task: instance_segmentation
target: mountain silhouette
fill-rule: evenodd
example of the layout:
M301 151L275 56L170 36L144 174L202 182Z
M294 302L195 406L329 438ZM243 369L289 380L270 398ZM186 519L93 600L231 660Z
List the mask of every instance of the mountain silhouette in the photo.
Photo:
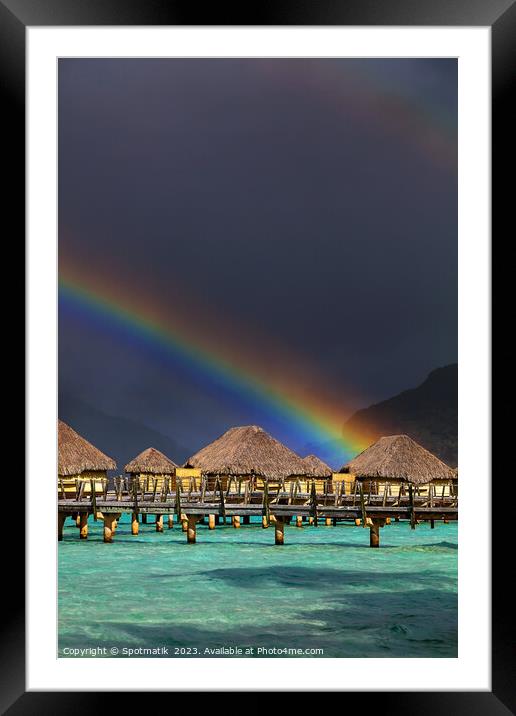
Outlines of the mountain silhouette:
M372 442L384 435L407 434L452 467L457 467L458 435L458 364L451 364L432 371L423 383L417 387L404 391L393 397L356 412L344 425L344 432L350 429L364 435Z
M86 402L72 395L64 393L59 395L59 417L71 426L76 431L109 456L116 460L117 466L116 474L123 474L124 466L139 453L149 447L153 447L161 451L179 465L193 452L191 448L179 445L175 440L137 421L122 417L107 414Z

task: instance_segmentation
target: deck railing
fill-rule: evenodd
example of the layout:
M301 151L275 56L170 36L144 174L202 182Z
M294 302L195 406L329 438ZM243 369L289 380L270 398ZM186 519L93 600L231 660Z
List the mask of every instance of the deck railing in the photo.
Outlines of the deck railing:
M371 480L363 484L356 479L353 483L342 481L328 481L324 492L316 492L316 480L280 480L265 482L263 488L257 490L255 478L245 480L230 477L225 480L219 478L197 477L175 478L164 477L154 478L150 476L145 478L117 476L113 479L113 490L108 490L108 478L83 479L76 478L73 493L60 479L58 483L58 498L60 502L74 501L79 503L106 502L129 503L133 502L175 506L178 499L185 504L201 504L226 503L247 505L267 502L271 505L279 504L298 505L316 504L319 509L326 507L364 506L391 507L413 505L419 507L437 508L441 506L458 507L458 485L452 481L436 484L415 485Z

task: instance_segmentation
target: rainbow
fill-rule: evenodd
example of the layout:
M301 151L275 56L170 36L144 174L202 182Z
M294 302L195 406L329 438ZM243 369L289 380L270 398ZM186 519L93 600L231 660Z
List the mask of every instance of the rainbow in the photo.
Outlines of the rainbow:
M140 293L136 300L117 285L99 286L90 277L87 281L61 272L59 280L59 299L61 307L71 309L97 324L102 323L111 331L116 330L134 343L149 347L152 351L173 359L174 363L192 372L202 380L214 383L225 392L236 395L249 405L256 406L257 411L288 421L296 431L311 442L331 442L337 446L344 459L363 450L371 441L366 435L343 431L342 409L323 402L317 391L311 388L310 392L284 383L278 386L277 381L267 381L259 375L258 367L235 363L235 356L222 348L224 341L215 346L203 341L202 335L196 335L194 330L186 328L177 317L165 316L160 308L143 299Z
M407 88L387 72L378 73L374 68L375 62L373 58L349 64L344 59L327 59L314 62L308 61L302 74L296 65L302 60L281 62L263 60L253 65L258 71L267 72L271 82L281 85L286 91L297 85L302 92L307 92L328 108L341 113L344 118L354 118L364 127L373 126L376 133L380 132L386 136L396 136L402 139L404 144L414 150L427 162L443 170L457 172L457 115L437 102L430 100L424 92L418 93ZM383 66L388 69L389 60ZM348 101L351 94L354 102Z

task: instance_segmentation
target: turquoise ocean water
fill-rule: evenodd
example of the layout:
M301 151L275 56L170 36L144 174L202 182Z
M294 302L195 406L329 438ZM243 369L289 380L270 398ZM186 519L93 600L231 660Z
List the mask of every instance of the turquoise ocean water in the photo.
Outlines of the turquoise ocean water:
M125 656L123 649L162 649L156 656L221 656L213 649L254 649L237 655L255 657L275 655L257 651L261 648L322 649L316 657L457 657L457 523L437 523L434 531L425 522L412 531L407 522L393 523L380 530L381 548L369 549L369 530L349 525L285 527L285 546L274 546L274 529L262 529L259 523L235 529L229 525L210 530L199 524L196 545L186 545L186 536L176 524L159 535L152 524L140 525L140 534L132 537L127 514L120 521L113 544L102 543L102 523L90 520L88 541L79 541L78 530L68 519L59 545L59 656L69 656L69 649L100 648L119 650L118 656Z

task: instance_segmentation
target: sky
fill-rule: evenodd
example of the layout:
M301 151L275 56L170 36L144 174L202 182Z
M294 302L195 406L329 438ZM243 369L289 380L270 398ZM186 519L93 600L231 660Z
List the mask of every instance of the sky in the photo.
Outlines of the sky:
M58 72L59 270L59 396L70 396L110 415L124 417L172 437L192 453L233 425L259 424L297 451L334 438L352 412L421 383L431 369L457 361L457 62L450 59L60 59ZM343 450L359 445L359 436L344 436Z

